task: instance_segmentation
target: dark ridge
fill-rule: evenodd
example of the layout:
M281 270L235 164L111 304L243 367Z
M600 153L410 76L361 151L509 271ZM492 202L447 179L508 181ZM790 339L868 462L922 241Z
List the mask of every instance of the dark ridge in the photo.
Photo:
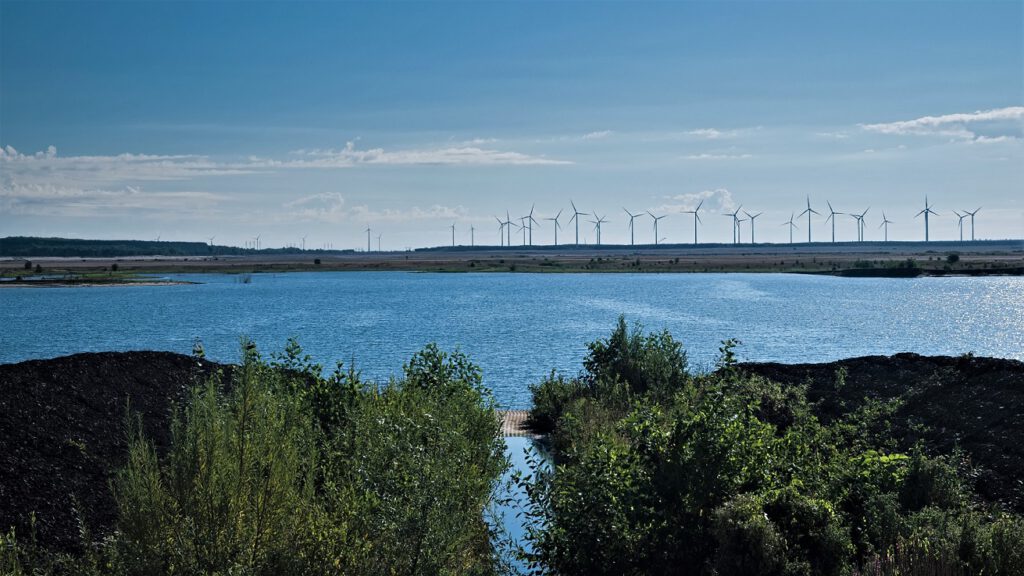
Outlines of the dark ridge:
M170 444L170 422L173 404L180 402L193 384L204 382L218 370L231 367L170 352L114 352L79 354L58 358L0 365L0 531L14 527L19 535L29 536L31 514L35 513L37 542L57 550L76 551L80 546L78 521L80 517L96 539L108 533L116 521L117 511L108 486L114 472L125 464L127 453L126 415L128 407L142 417L143 431L161 453Z
M966 452L978 473L970 479L978 494L987 501L998 502L1018 512L1024 512L1024 362L997 358L931 356L904 353L891 356L869 356L819 364L746 363L740 365L744 370L786 385L807 385L809 399L821 421L829 422L862 406L867 399L901 402L895 413L894 432L901 448L908 449L920 440L933 450L946 454L958 448ZM845 384L838 386L837 373L845 368Z

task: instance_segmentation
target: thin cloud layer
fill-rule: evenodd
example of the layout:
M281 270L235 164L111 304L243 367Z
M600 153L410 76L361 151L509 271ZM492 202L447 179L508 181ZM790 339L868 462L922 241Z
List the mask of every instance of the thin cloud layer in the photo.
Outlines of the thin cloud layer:
M717 213L735 210L737 206L730 191L724 188L708 190L671 196L667 198L668 201L653 210L660 213L678 213L695 210L697 206L701 205L700 213Z
M463 206L450 207L436 204L426 208L416 206L402 210L387 209L374 210L364 204L349 207L342 193L330 192L310 195L282 204L283 212L279 214L281 220L315 221L335 224L350 221L365 223L392 222L402 222L443 219L448 220L461 220L467 216L468 212Z
M1016 106L969 113L958 113L936 116L925 116L911 120L859 125L864 131L893 135L908 135L941 136L950 138L983 142L988 141L1001 141L1021 138L1024 119L1024 106Z
M266 167L293 168L344 168L370 164L387 165L473 165L477 166L500 165L563 165L571 162L524 154L519 152L494 150L471 145L426 149L414 149L394 151L387 151L382 148L360 150L355 147L355 143L350 141L342 150L327 149L301 150L293 152L294 159L283 161L252 159L255 164Z

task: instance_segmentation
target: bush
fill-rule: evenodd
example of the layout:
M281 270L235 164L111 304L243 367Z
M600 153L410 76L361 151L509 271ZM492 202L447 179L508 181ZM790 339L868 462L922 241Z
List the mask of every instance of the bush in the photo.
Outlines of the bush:
M539 433L548 433L555 429L556 424L571 401L581 396L585 390L577 379L569 379L552 371L549 376L538 384L531 384L529 388L532 399L532 403L528 419L528 424L530 428Z
M493 397L481 384L480 370L461 353L447 354L431 344L411 358L401 378L382 385L364 384L356 371L339 366L327 377L292 340L282 353L265 362L250 342L243 345L243 362L228 383L216 378L194 388L173 419L172 442L167 455L159 455L140 433L141 425L129 417L130 445L128 462L111 483L119 513L117 530L109 540L96 544L83 532L86 554L69 557L34 549L31 539L15 541L13 534L0 536L0 573L31 574L355 574L495 574L501 564L492 532L485 520L498 481L508 466Z

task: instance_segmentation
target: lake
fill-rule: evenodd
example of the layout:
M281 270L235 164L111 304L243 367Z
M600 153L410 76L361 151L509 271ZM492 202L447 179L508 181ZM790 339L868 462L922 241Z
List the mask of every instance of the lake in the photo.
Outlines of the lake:
M180 275L173 278L200 282L194 285L75 288L7 288L0 290L0 363L93 351L147 349L190 353L194 338L202 339L209 358L236 362L241 335L252 337L264 352L278 351L293 335L316 360L330 367L338 360L355 363L365 377L383 379L398 373L409 356L432 340L446 349L460 348L482 367L485 381L504 408L528 408L528 385L554 369L568 373L578 372L588 342L608 335L620 313L650 329L668 329L684 343L692 366L712 366L722 339L739 338L744 344L737 350L742 361L817 362L862 355L907 352L955 355L970 351L980 355L1024 359L1024 277L881 279L779 274L461 274L382 272L252 274L250 284L233 275Z

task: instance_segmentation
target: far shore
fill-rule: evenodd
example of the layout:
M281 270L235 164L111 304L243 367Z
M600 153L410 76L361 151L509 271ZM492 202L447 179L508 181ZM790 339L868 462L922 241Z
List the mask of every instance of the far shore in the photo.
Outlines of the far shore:
M6 279L22 275L76 275L84 277L71 282L47 281L47 285L162 285L174 283L139 278L146 274L253 273L308 271L514 272L553 273L678 272L688 273L719 272L801 273L859 277L896 277L962 275L1024 275L1024 240L970 242L805 244L618 246L570 246L455 247L386 252L341 252L257 253L242 255L165 256L156 255L92 258L72 257L0 258L0 275ZM31 284L22 280L18 286ZM15 284L7 280L0 285Z

